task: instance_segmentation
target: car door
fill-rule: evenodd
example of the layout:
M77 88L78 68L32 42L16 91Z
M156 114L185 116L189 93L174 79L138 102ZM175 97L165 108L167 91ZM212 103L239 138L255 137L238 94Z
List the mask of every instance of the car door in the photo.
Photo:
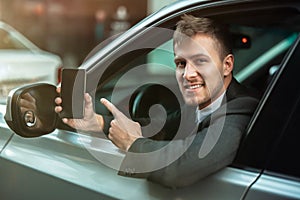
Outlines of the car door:
M154 47L165 40L167 40L169 34L162 34L159 31L159 36L161 40L154 40L158 35L154 32L148 31L152 34L144 34L149 37L142 37L139 40L137 36L131 41L126 41L127 52L122 51L122 47L116 50L116 55L120 56L120 58L113 60L117 61L108 66L106 66L104 62L100 61L92 72L99 71L93 75L99 77L99 74L103 75L100 69L107 68L105 69L112 68L115 73L121 73L114 79L112 75L110 79L105 81L97 80L99 83L96 95L97 99L103 96L111 97L121 95L117 93L127 94L122 97L117 97L115 102L116 104L120 103L121 99L124 99L128 93L121 92L122 88L118 87L117 81L120 87L121 85L126 92L125 86L129 84L126 81L130 80L136 83L133 84L141 85L150 77L156 79L158 74L162 75L160 72L160 68L157 68L157 74L154 73L145 73L152 71L145 67L143 76L134 76L134 72L131 78L125 79L120 78L124 75L124 76L130 77L130 70L120 71L116 66L120 67L120 63L127 63L126 59L131 61L141 56L140 60L145 62L150 59L141 55L153 53L151 49L143 49L145 46L150 47ZM215 174L191 187L184 189L180 189L175 192L178 196L183 196L187 198L191 198L196 195L200 198L212 198L237 199L245 194L244 192L251 183L259 177L261 168L257 170L246 170L251 166L250 164L244 168L240 168L235 166L229 167ZM258 57L258 60L264 60L263 64L259 65L258 66L260 70L267 71L271 68L273 64L280 64L282 56L284 56L287 49L291 46L287 46L281 54L269 60L266 56ZM260 38L260 45L267 49L265 49L262 54L270 54L268 48L272 49L273 46L268 47L266 39L273 37L267 34L265 38ZM277 8L269 8L255 13L258 20L261 14L269 13L273 10L277 10ZM254 83L257 84L259 80L256 76L256 71L250 73L248 78ZM292 33L290 38L288 34L287 40L281 40L290 42L289 45L292 45L297 37L297 34ZM161 56L165 58L172 56L172 49L166 49L169 54ZM250 17L241 12L239 18L245 18ZM269 75L272 75L266 72L267 76L263 79L266 84ZM132 66L140 66L147 63L142 62L137 65ZM166 50L165 46L158 49L162 50ZM159 63L165 66L170 66L170 65L163 63ZM211 190L217 190L221 192L215 193ZM138 49L133 56L131 53ZM155 52L150 58L155 57ZM113 91L113 88L118 88L118 90ZM256 49L253 49L253 52L257 53ZM275 36L275 29L273 29L273 33ZM195 188L197 188L197 195L195 192ZM231 9L232 15L235 12ZM127 59L121 58L120 54L121 55ZM103 113L100 107L99 112ZM151 41L151 45L146 43ZM129 65L125 66L131 69ZM133 45L136 49L132 49ZM95 83L95 79L93 79L94 85ZM260 89L264 89L264 87L260 87ZM135 91L131 89L130 92Z
M259 177L251 184L244 196L244 199L300 199L300 165L298 153L300 150L299 141L300 137L299 132L300 128L299 124L300 116L300 84L297 83L300 61L299 57L300 51L299 36L297 42L287 55L280 69L275 76L269 88L268 92L261 103L258 116L250 130L246 136L239 155L238 155L236 164L238 163L244 167L261 170Z
M2 150L5 147L9 140L12 136L13 134L8 128L7 124L5 122L4 117L6 108L5 105L1 105L0 103L0 134L1 132L0 141L0 154Z

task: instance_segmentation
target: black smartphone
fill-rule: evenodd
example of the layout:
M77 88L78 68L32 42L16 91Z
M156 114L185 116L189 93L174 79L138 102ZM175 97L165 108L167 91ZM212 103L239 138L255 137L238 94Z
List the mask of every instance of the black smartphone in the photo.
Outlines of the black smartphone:
M86 73L85 69L65 68L63 68L62 71L61 93L62 103L62 107L63 109L60 115L63 118L69 118L80 119L84 117L84 105L85 107L84 95L86 87Z

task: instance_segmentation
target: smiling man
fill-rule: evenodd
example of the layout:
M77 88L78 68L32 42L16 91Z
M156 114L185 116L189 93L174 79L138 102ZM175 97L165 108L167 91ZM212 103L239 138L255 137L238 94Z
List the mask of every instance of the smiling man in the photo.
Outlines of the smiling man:
M192 184L232 163L237 151L241 137L246 128L258 102L256 98L249 95L246 89L233 78L232 72L234 65L234 57L232 53L231 40L226 27L208 18L199 18L185 14L178 23L174 36L174 49L176 68L176 78L186 105L180 110L169 115L166 120L166 127L160 131L166 136L164 140L159 141L143 137L144 133L141 125L146 119L129 119L111 103L105 99L100 100L112 113L111 117L103 116L94 112L90 96L86 93L85 119L63 119L64 123L81 130L106 133L111 141L121 149L127 152L118 174L134 177L143 177L169 187L180 187ZM63 108L60 105L63 99L57 98L56 112L61 112ZM179 129L174 129L174 124L180 123Z
M210 103L214 101L224 93L232 79L232 73L234 59L229 49L222 49L222 45L218 44L218 40L206 35L214 33L198 33L194 36L187 37L184 35L177 33L175 37L174 47L176 68L176 77L185 102L190 105L198 105L199 109L207 107ZM176 40L176 37L180 37L181 39ZM227 53L219 53L223 51Z

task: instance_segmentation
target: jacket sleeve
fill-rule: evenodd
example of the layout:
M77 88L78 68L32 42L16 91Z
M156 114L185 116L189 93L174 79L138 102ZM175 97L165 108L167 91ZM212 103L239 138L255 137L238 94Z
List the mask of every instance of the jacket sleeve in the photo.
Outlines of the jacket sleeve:
M174 188L186 186L196 182L202 178L207 176L219 170L232 163L235 156L242 136L256 107L258 101L250 97L242 97L233 100L224 105L200 124L197 130L188 135L184 138L178 139L174 139L170 141L156 141L145 138L139 139L134 142L122 163L119 174L134 177L142 177L161 184L165 186Z

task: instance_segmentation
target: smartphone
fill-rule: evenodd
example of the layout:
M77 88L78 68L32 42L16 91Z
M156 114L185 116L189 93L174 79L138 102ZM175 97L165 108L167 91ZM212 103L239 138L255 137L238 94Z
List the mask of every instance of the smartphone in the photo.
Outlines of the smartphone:
M85 106L84 95L86 87L86 73L85 69L63 68L62 71L61 93L62 103L62 107L63 109L60 115L63 118L67 118L80 119L84 117L84 108Z

